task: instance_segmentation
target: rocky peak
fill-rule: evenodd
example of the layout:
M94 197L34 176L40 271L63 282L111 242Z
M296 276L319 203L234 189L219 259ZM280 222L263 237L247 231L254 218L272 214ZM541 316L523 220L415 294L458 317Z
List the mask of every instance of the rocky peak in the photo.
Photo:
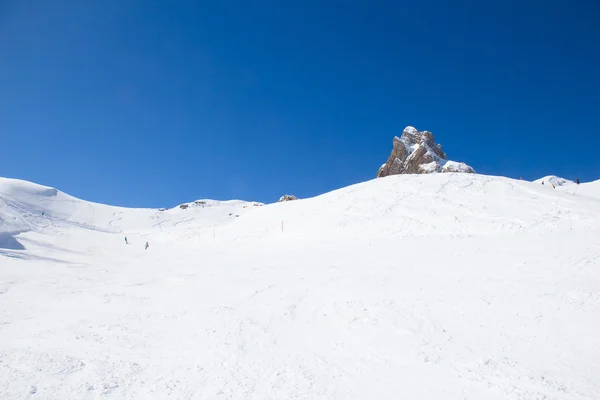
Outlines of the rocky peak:
M428 131L419 131L411 126L407 126L404 130L401 137L395 137L393 141L393 148L390 156L387 162L378 170L377 177L384 177L389 175L404 174L420 174L440 172L453 172L476 173L471 167L463 163L449 161L440 144L435 143L433 134Z

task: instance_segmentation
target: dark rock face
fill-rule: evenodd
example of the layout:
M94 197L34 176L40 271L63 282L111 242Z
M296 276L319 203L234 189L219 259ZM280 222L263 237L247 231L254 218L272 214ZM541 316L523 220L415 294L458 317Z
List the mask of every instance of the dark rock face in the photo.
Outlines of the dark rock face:
M433 133L426 131L419 131L413 127L409 127L405 128L401 137L395 137L393 141L393 148L390 156L385 164L381 166L376 177L384 177L389 175L406 174L420 174L440 172L453 172L476 173L471 167L463 163L449 161L440 144L435 143Z

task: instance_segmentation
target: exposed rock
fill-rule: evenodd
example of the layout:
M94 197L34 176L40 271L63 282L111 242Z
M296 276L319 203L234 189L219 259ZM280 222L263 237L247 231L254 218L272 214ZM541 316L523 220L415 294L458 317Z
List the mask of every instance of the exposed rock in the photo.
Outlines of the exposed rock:
M283 202L297 200L296 196L294 195L287 195L287 194L283 196L277 201L279 202Z
M381 166L376 177L384 177L389 175L406 174L420 174L442 172L452 172L475 173L474 169L466 164L461 162L449 161L440 144L435 143L434 138L432 133L427 131L420 131L410 126L405 128L401 137L395 137L393 141L393 149L387 162Z

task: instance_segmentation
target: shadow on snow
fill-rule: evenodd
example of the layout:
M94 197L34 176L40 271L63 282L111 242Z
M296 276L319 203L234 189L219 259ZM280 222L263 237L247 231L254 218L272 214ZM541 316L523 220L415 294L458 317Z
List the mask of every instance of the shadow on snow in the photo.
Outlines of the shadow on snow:
M7 232L0 232L0 249L13 250L24 250L26 249L24 245L19 242L13 235Z

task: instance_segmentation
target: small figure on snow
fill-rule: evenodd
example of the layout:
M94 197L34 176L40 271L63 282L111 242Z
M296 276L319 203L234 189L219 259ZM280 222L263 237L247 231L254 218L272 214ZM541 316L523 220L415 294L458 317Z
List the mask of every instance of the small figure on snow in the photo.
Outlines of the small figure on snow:
M541 184L544 185L544 181L542 181Z
M145 250L149 247L149 243L147 241L145 244Z
M576 184L580 184L580 180L577 176L576 180Z
M125 240L125 244L128 244L128 240L126 236L124 239Z

